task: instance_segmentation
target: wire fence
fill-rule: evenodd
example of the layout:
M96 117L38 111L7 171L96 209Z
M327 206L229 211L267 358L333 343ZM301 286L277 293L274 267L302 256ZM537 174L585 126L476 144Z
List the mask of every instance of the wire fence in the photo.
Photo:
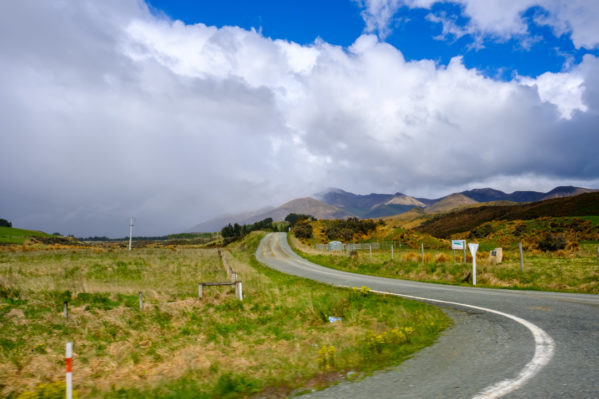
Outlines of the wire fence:
M390 250L392 247L396 249L401 248L401 243L392 241L387 241L367 243L347 243L347 244L336 241L334 241L327 244L315 244L314 247L316 250L333 252L334 251L346 251L350 252L353 250Z

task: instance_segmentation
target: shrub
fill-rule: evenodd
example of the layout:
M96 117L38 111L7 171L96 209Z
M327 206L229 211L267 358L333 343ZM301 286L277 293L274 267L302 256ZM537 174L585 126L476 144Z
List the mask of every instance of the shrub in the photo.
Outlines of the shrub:
M547 234L544 238L539 241L538 244L539 249L546 252L550 251L554 251L561 250L565 248L567 243L565 238L561 235L557 235Z
M293 229L293 232L297 238L308 239L312 238L313 234L313 231L311 223L306 220L304 221L298 222Z
M486 237L495 231L495 230L491 224L484 224L480 226L473 229L472 230L470 234L470 238L481 238Z
M435 263L446 263L450 261L450 257L447 255L443 253L442 253L435 255Z
M348 241L352 240L355 234L368 235L369 232L376 230L377 222L370 220L361 220L357 218L350 218L346 220L332 220L325 230L325 233L330 240L335 240ZM378 224L381 224L380 220Z
M0 217L0 227L12 227L12 223L5 219L1 219Z
M402 260L405 261L410 261L412 262L420 260L420 256L415 253L415 252L412 251L402 256Z
M301 214L291 213L286 216L284 220L288 222L289 222L290 227L294 227L297 223L303 220L307 220L314 221L316 220L313 216L305 214Z

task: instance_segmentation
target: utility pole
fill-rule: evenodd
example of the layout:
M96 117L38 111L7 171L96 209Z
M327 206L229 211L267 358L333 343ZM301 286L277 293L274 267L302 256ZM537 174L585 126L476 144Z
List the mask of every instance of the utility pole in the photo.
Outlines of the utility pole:
M132 233L133 227L135 223L135 217L131 217L129 218L130 226L129 245L128 249L129 249L130 252L132 248Z

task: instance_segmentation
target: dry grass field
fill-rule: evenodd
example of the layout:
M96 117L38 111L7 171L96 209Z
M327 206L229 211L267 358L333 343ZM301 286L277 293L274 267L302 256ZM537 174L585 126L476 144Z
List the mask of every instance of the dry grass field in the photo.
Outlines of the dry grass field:
M0 395L9 398L64 397L64 348L66 342L74 342L73 376L74 386L80 397L136 398L141 397L248 397L253 396L280 397L303 390L321 387L350 375L358 376L373 370L398 363L417 350L432 343L449 322L440 310L424 304L371 294L366 287L354 291L334 288L278 273L259 265L252 256L262 235L255 233L223 252L243 283L244 301L235 300L233 287L205 287L202 301L197 298L198 283L229 280L216 250L184 247L127 249L116 247L4 247L0 252ZM63 314L63 301L69 301L69 320ZM143 292L144 310L139 309L138 292ZM341 317L341 322L329 323L329 316Z

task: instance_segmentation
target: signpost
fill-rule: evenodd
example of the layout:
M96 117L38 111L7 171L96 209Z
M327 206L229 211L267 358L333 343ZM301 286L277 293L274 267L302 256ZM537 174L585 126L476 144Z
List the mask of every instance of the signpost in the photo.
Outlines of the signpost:
M473 284L475 287L476 283L476 254L479 244L475 243L470 243L468 244L473 260L473 268L472 272Z
M456 259L455 256L455 251L458 250L463 250L465 254L466 242L465 240L452 240L453 260L455 264ZM464 255L464 260L465 258L465 256Z

